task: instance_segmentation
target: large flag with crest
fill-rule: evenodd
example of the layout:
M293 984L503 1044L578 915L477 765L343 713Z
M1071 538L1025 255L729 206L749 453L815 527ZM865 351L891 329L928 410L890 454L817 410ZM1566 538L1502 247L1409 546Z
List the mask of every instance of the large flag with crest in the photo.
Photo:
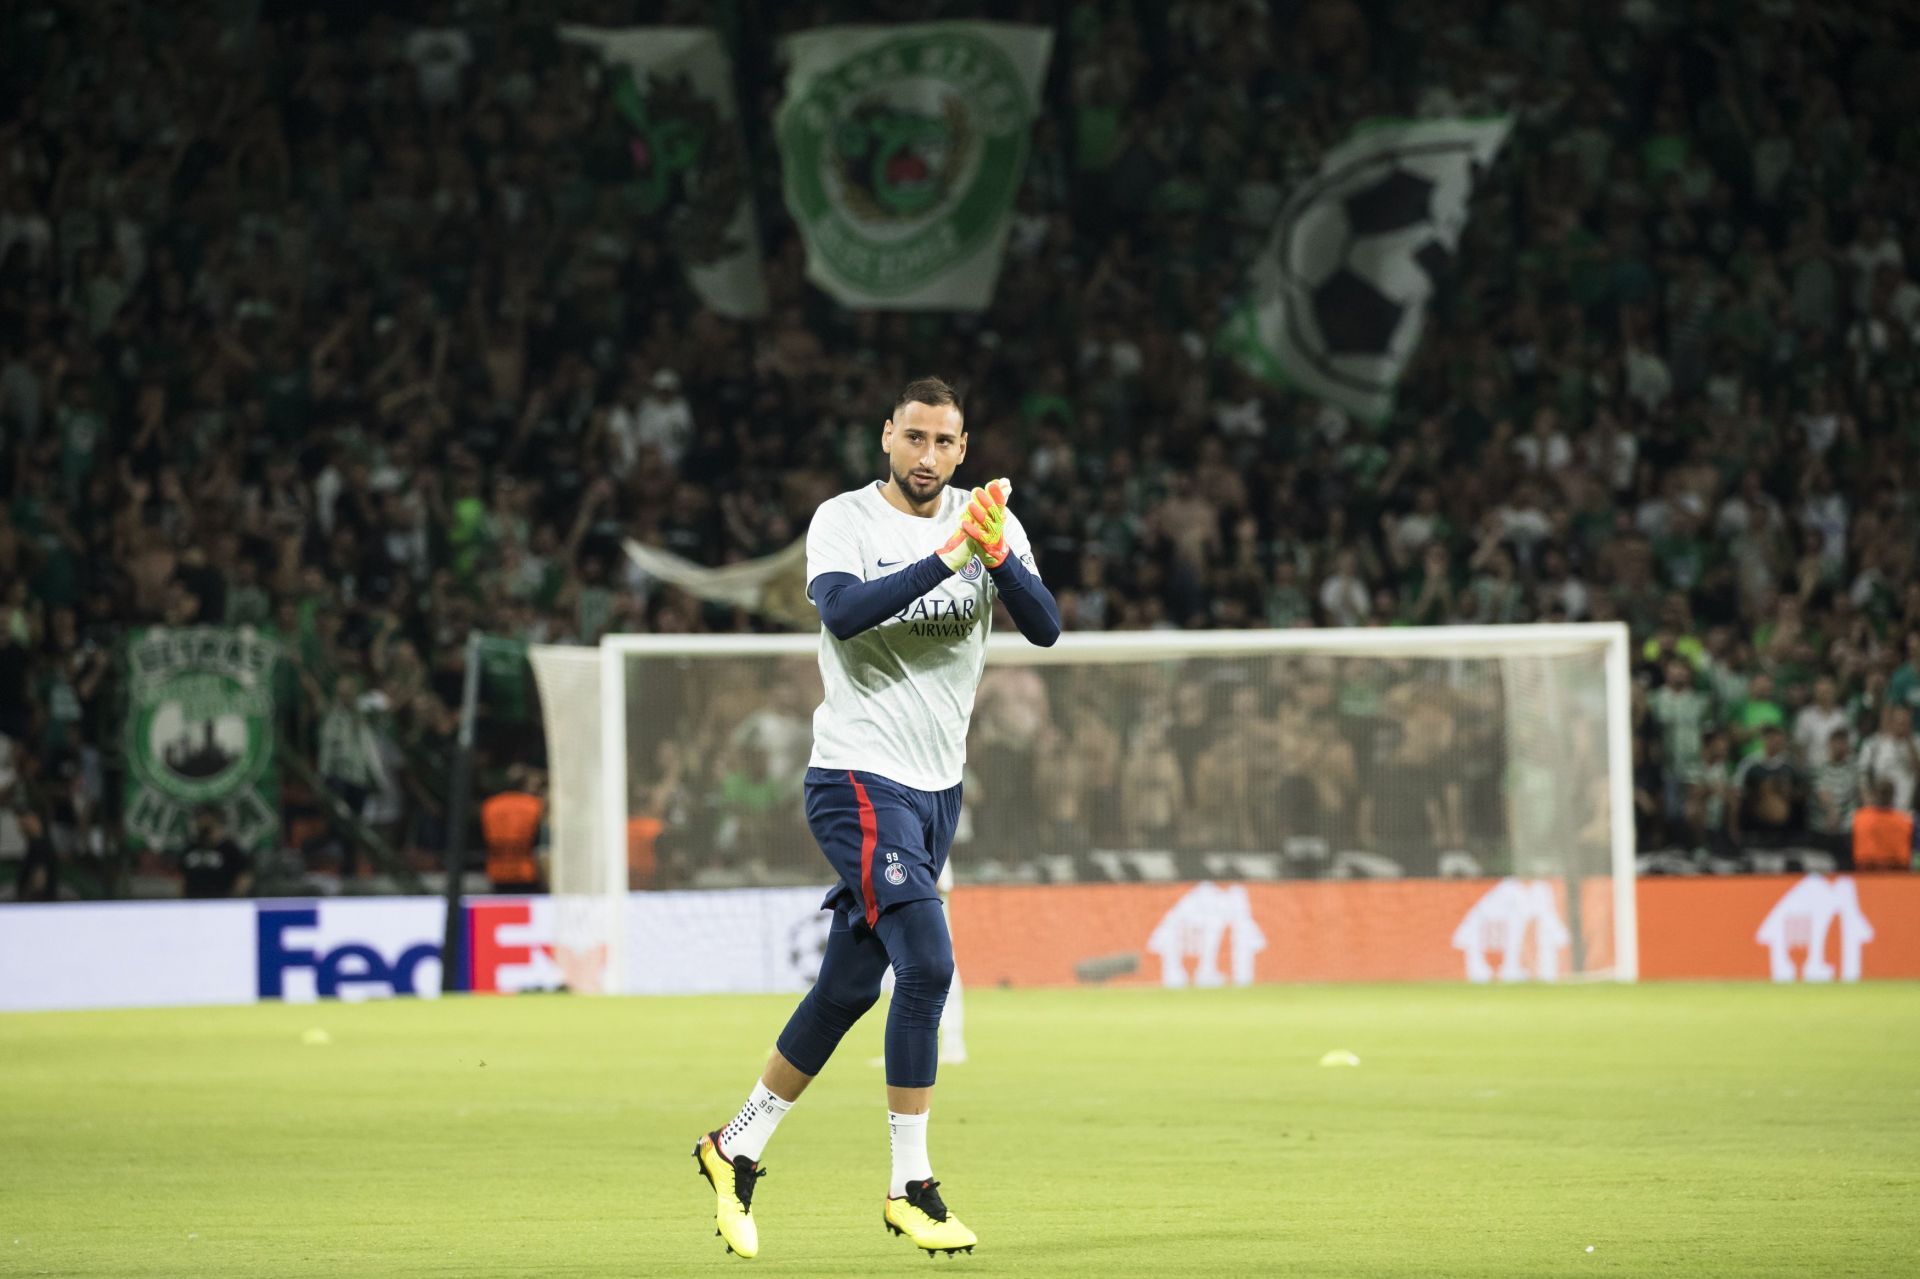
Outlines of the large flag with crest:
M732 65L718 34L708 28L650 27L607 29L568 25L560 28L561 37L596 50L603 64L602 91L609 95L632 161L637 216L647 224L647 233L663 233L704 305L732 319L763 315L768 304L752 207L752 182L734 94Z
M1446 119L1378 122L1363 126L1324 157L1319 172L1287 200L1252 271L1250 295L1222 333L1222 343L1255 371L1371 420L1391 413L1398 379L1419 344L1435 277L1457 251L1474 185L1505 143L1511 120Z
M808 278L846 306L862 309L983 309L992 297L1014 201L1022 178L1053 36L1044 28L986 22L891 26L835 26L803 32L784 42L790 77L777 124L786 202L805 240Z
M281 648L276 636L246 627L139 628L130 633L126 651L128 703L124 742L127 765L124 821L127 840L136 847L175 851L191 834L194 810L207 806L221 810L228 832L239 844L255 850L271 846L280 833L275 717L275 682Z

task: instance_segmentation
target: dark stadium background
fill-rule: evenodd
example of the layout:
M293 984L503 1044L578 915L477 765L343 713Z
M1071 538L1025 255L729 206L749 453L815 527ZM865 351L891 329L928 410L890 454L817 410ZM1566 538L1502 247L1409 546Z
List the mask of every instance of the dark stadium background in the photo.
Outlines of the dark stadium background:
M1912 19L1893 6L1696 3L644 4L49 4L26 0L0 15L0 793L10 811L0 896L171 895L208 834L136 853L123 837L124 640L134 627L201 622L275 626L291 653L279 691L280 839L207 878L204 891L390 887L441 865L466 635L590 643L607 631L724 632L766 624L630 578L618 542L629 536L714 565L778 551L823 498L875 475L875 429L904 377L933 370L963 387L974 444L963 479L1008 474L1069 630L1615 620L1633 628L1637 842L1671 868L1741 870L1769 846L1829 848L1840 861L1863 781L1891 781L1893 806L1913 808L1920 678L1920 283L1920 89ZM1052 25L1057 41L997 292L981 315L849 312L806 283L771 134L778 36L824 22L990 16ZM1378 428L1250 379L1212 344L1280 201L1363 118L1513 112L1516 132L1483 184L1391 420ZM624 211L630 171L608 104L582 88L582 52L552 38L553 20L718 25L733 56L771 315L729 322L699 307L655 224ZM536 785L542 759L531 682L510 654L489 669L475 800ZM694 804L725 781L694 758L672 776ZM452 81L434 79L446 46L419 31L461 32ZM1743 770L1779 724L1785 753ZM392 763L383 790L355 752Z

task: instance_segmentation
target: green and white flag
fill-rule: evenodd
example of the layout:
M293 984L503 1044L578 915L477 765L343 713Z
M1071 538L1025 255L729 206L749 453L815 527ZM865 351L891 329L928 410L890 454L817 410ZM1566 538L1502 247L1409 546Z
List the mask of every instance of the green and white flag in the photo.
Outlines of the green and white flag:
M1512 121L1444 119L1371 123L1324 156L1319 173L1288 199L1252 271L1250 295L1220 337L1255 373L1292 386L1376 422L1391 413L1399 377L1419 344L1435 277L1456 253L1475 183L1503 146Z
M240 844L254 850L271 844L279 835L273 677L281 648L275 637L249 628L208 627L152 628L134 631L127 646L128 676L126 830L130 843L150 849L176 849L189 833L193 811L209 804L222 810L228 832Z
M859 309L984 309L992 298L1053 40L1047 28L982 22L891 26L837 26L800 33L784 42L790 77L777 125L786 201L806 243L808 278L846 306Z
M626 149L633 163L637 216L671 245L704 305L732 319L764 315L767 299L753 210L751 174L739 123L731 62L718 34L708 28L650 27L607 29L568 25L559 28L562 38L596 49L605 71L601 84L627 134Z

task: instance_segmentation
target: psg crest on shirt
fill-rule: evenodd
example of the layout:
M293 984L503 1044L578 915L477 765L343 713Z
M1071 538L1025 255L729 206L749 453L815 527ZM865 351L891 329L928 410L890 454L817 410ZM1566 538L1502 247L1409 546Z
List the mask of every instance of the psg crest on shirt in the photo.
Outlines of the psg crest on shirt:
M959 575L963 580L971 582L979 580L984 570L982 562L976 555L960 570Z

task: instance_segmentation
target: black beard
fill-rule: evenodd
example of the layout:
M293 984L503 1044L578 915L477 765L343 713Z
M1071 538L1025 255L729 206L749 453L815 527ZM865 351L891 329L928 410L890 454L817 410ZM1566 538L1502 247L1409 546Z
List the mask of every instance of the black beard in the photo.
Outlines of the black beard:
M932 502L946 486L946 482L936 477L932 483L932 490L923 498L910 475L889 467L892 479L898 490L915 502Z

